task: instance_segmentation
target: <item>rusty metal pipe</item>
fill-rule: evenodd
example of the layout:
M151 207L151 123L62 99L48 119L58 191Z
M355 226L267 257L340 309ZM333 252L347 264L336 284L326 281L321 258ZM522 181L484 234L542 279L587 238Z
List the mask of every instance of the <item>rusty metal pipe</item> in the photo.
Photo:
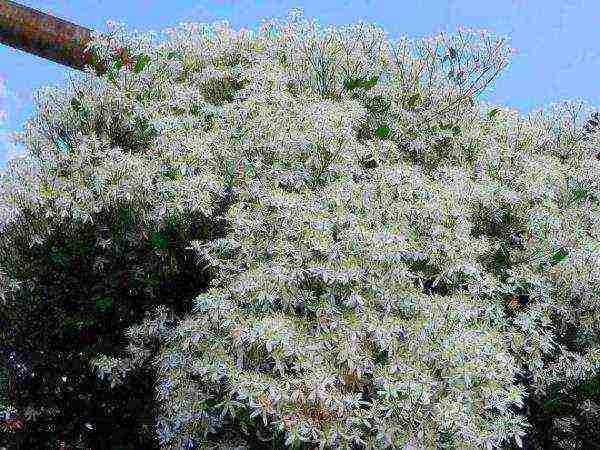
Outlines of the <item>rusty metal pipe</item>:
M86 65L91 65L92 54L84 49L91 38L92 30L73 23L18 4L8 0L0 0L0 43L38 56L78 70L83 70ZM107 69L102 63L96 67L97 74L101 75L105 73Z

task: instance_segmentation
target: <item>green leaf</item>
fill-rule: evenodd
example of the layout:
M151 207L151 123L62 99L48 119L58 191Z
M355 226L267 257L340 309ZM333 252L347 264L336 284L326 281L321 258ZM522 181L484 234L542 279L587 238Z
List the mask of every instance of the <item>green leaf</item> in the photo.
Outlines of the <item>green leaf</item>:
M567 251L561 248L557 252L556 251L552 257L553 265L557 264L567 259L568 255Z
M381 126L376 130L376 134L383 139L387 138L389 136L390 132L390 131L389 127L385 126Z
M135 95L136 100L142 103L150 99L150 92L146 90L141 93L136 93L136 97Z
M91 58L90 63L91 67L96 68L98 68L99 64L99 60L96 54L93 54Z
M163 172L163 176L170 179L175 181L183 179L183 177L181 173L178 169L174 168L170 170L164 173Z
M173 58L177 57L178 53L177 51L172 51L167 54L167 59L175 59Z
M256 177L256 172L254 168L251 164L250 165L249 163L245 165L245 173L246 177L251 178Z
M363 87L368 90L369 89L376 85L379 80L379 76L374 76L369 80L363 83Z
M324 99L329 99L335 101L339 100L338 99L338 96L334 93L332 92L330 92L324 95Z
M497 108L495 108L490 111L489 111L487 115L491 119L495 116L497 115L500 110Z
M70 103L72 108L77 112L78 112L81 110L82 106L81 102L76 98L72 98Z
M77 333L83 328L87 326L93 326L97 323L92 319L83 319L77 314L70 316L66 316L63 322L63 326L67 333Z
M225 169L225 176L226 184L228 184L232 182L234 177L235 171L235 163L232 161L227 161ZM274 167L276 167L276 163L275 162Z
M54 263L60 265L65 265L68 263L69 259L62 248L53 247L49 252L49 257L53 262Z
M366 81L364 78L345 79L344 84L344 88L348 91L361 87L367 90L373 87L377 83L379 79L379 75L377 75Z
M547 401L543 403L543 409L547 411L547 414L554 415L561 415L559 416L567 415L571 415L576 409L570 402L564 399L560 398L554 398Z
M585 189L579 188L574 191L575 200L578 201L585 199L589 194L589 192Z
M114 67L117 72L123 67L124 63L123 59L120 57L119 57L114 64Z
M456 439L455 434L451 431L444 431L440 433L437 444L439 449L453 449L457 447L455 443Z
M600 375L596 375L595 377L586 380L582 383L576 386L574 390L576 394L587 397L598 396L600 395Z
M134 68L134 72L137 74L141 73L150 60L150 56L143 54L138 59Z
M509 260L508 261L508 256L505 251L501 248L496 251L494 255L494 259L496 266L497 269L500 269L504 267L508 264Z
M350 91L360 86L360 81L357 79L348 79L344 81L344 88L348 91Z
M142 138L145 140L150 140L158 136L158 132L157 131L151 124L146 124L142 126Z
M408 106L412 108L414 108L421 97L419 93L415 93L414 95L409 98L408 102Z
M459 126L455 125L452 129L453 134L454 136L458 136L461 132L461 130Z
M381 350L383 351L376 350L374 353L375 364L382 365L384 365L389 362L389 356L387 351L385 350Z
M200 105L194 104L190 109L190 114L194 115L195 116L199 116L202 112L202 108Z
M107 296L108 297L101 297L97 300L95 304L97 309L102 312L106 312L112 309L113 304L113 300L112 298Z
M108 80L113 83L116 83L116 79L114 70L113 68L109 68L106 75L107 75Z
M71 334L76 333L80 325L80 323L75 319L73 317L67 316L63 321L63 326L65 330L66 333Z
M160 233L158 232L154 232L152 238L151 243L153 248L158 248L164 250L168 247L169 243L167 239Z

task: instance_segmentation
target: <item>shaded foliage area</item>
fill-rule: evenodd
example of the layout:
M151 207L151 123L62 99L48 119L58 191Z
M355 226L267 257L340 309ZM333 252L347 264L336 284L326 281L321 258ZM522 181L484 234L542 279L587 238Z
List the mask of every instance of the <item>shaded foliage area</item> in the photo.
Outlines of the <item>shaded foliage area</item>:
M29 407L57 408L61 414L39 421L27 422L27 439L21 442L22 448L34 448L46 441L50 447L56 436L62 436L65 442L76 442L81 438L96 448L111 448L115 445L132 445L135 441L142 448L157 444L152 436L156 410L154 395L154 377L147 363L131 373L126 384L111 390L109 381L99 379L86 362L90 357L100 354L123 357L124 331L133 324L139 323L154 305L168 305L179 318L190 313L192 297L206 288L211 274L201 271L197 256L184 248L190 239L219 233L218 225L200 227L201 222L182 218L178 225L176 219L141 242L137 248L128 248L125 240L106 250L94 245L102 233L89 227L65 226L43 245L22 246L23 263L11 274L25 283L1 313L7 331L2 346L3 366L7 367L10 380L8 394L10 404L20 410ZM97 223L111 223L113 236L122 236L136 226L131 206L97 219ZM144 263L144 271L135 270L118 255L127 255L127 259ZM159 342L149 342L150 352L147 361L156 355ZM94 263L100 255L106 262L100 271L94 269ZM85 423L92 424L93 430L81 430ZM166 255L156 257L155 249L161 249ZM52 424L53 431L45 431Z

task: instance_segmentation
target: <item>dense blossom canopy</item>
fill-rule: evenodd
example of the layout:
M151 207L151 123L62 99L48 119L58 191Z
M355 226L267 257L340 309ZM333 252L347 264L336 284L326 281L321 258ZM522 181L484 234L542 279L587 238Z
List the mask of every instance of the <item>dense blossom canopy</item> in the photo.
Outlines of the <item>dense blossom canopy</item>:
M265 25L259 36L218 25L215 30L184 23L165 44L154 45L145 37L96 37L92 46L100 59L118 62L107 75L96 79L91 70L66 93L49 87L40 99L38 115L22 137L31 155L13 164L3 179L2 212L3 267L9 268L4 288L35 273L37 261L23 258L28 245L44 245L53 231L66 223L107 227L103 213L130 203L136 228L119 238L106 229L94 243L142 275L151 265L128 250L151 240L163 266L169 264L165 226L199 228L177 245L189 247L212 277L208 289L194 294L192 313L168 327L169 307L162 305L127 333L129 357L100 355L92 361L97 373L117 386L146 354L144 336L161 335L161 348L154 360L160 414L155 427L163 449L178 449L203 443L222 449L241 448L255 435L312 448L435 448L443 443L461 448L497 448L519 440L534 425L523 404L529 399L543 399L553 385L574 386L597 375L600 364L600 171L598 132L584 139L576 121L537 112L523 119L516 111L474 100L478 90L455 68L467 58L454 43L442 61L452 63L451 75L439 67L439 47L416 59L408 53L410 40L391 43L380 28L365 23L319 33L315 25L293 13L285 26ZM480 79L499 61L476 59ZM579 407L598 412L598 397L585 400ZM100 274L107 259L98 257L93 268ZM16 222L29 224L27 229L10 227ZM129 57L116 51L127 44Z

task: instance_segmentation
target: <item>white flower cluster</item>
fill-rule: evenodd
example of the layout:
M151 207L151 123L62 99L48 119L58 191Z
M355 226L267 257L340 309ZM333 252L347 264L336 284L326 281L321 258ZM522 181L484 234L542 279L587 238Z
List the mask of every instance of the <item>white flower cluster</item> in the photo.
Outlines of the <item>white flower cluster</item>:
M597 375L600 364L600 271L600 166L597 135L579 141L576 121L521 116L505 107L475 103L473 95L483 88L447 77L431 50L423 58L410 57L406 40L390 44L382 29L366 24L317 33L314 23L302 23L294 10L286 26L265 25L258 37L217 25L213 35L207 27L185 24L160 46L136 43L139 51L150 58L140 70L120 70L96 80L88 73L70 93L47 90L41 98L36 123L28 125L24 139L32 158L14 163L2 182L2 267L13 268L26 240L13 225L28 211L37 211L45 226L34 229L40 242L64 220L97 223L97 213L130 201L141 220L141 232L125 236L132 247L139 245L140 234L161 228L174 211L199 213L209 223L226 220L225 236L197 238L188 243L215 274L208 292L198 293L193 314L171 331L163 330L164 348L156 362L161 419L157 427L164 449L180 449L190 440L232 449L247 425L229 434L235 424L252 422L257 432L282 433L286 446L303 443L325 448L432 448L449 441L457 448L500 448L528 432L529 418L518 412L528 397L541 396L556 380L571 386ZM135 49L136 39L97 37L91 47L109 61L123 43ZM97 369L117 382L134 363L99 356ZM581 336L579 349L561 340L568 326L576 326ZM477 58L478 80L504 58L490 53L487 66ZM447 46L454 71L466 57L454 43ZM534 374L530 384L516 382L520 373ZM36 270L23 265L17 273Z

